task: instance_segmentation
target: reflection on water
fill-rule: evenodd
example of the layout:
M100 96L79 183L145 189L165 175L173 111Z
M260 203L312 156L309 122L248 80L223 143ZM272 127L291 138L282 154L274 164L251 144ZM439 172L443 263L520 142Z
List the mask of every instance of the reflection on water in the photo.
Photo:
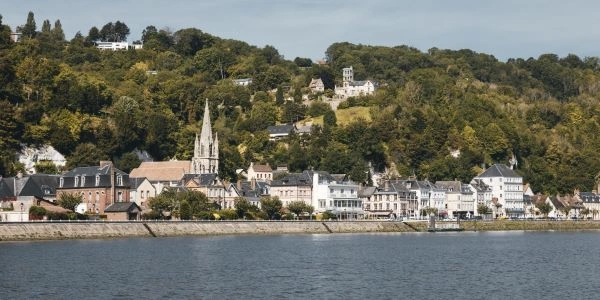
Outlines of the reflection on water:
M327 234L159 238L30 242L0 242L0 299L18 299L45 298L49 299L114 298L133 299L183 298L270 299L275 298L332 299L361 299L370 298L393 299L441 299L458 297L462 299L498 299L516 296L522 299L598 299L600 258L596 253L600 246L600 235L595 232L554 233L550 232L450 232L446 233L397 234Z

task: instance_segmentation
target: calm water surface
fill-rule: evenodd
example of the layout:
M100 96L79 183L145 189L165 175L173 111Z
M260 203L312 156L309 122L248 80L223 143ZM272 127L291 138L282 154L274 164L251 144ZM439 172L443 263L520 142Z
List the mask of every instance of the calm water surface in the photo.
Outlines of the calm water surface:
M122 239L116 240L83 240L32 242L0 242L0 299L223 299L433 299L504 299L517 297L521 299L600 299L600 232L494 232L486 233L285 235Z

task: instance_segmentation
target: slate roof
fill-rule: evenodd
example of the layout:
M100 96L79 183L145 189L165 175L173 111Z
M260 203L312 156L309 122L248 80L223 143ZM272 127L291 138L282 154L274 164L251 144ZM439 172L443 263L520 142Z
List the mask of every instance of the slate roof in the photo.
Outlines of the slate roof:
M478 192L488 192L492 191L492 188L486 184L484 182L482 179L473 179L471 183L471 186Z
M56 196L56 189L58 186L59 175L41 174L33 174L20 178L12 177L0 179L0 197L21 196L34 196L40 198Z
M186 182L186 185L189 180L193 180L198 186L210 186L215 185L212 183L216 180L219 181L219 179L218 174L214 173L209 173L211 174L207 174L193 175L191 179L184 181Z
M279 125L269 126L267 129L270 135L274 135L289 134L294 130L294 125L290 124L286 124L282 125Z
M373 195L375 193L376 189L377 188L372 186L368 186L358 190L358 197L361 198L369 197Z
M600 194L598 194L590 192L580 192L579 195L579 197L583 203L600 203Z
M439 188L446 190L446 192L457 193L468 194L472 194L472 192L468 185L461 183L463 182L457 181L438 181L434 184Z
M510 169L510 168L503 164L494 164L483 172L483 173L477 176L479 178L500 177L514 177L519 178L522 177L515 172L515 171Z
M63 177L71 177L83 175L94 175L98 174L103 175L109 175L110 171L110 167L111 166L107 165L102 167L98 166L77 167L71 170L64 174L63 173ZM128 174L116 168L114 168L115 173L118 175L126 175Z
M104 212L134 212L137 208L137 212L141 211L141 208L134 202L117 202L105 208Z
M313 177L308 174L303 172L304 173L291 173L287 175L283 178L278 180L274 180L271 182L271 186L311 186L312 184L312 178Z
M138 178L131 178L130 176L129 181L129 185L131 189L136 189L147 179L146 177Z

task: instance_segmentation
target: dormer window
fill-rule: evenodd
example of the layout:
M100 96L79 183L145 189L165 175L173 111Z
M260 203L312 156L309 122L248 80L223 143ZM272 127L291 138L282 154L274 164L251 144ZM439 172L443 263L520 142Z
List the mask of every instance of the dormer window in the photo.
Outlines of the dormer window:
M64 178L62 177L60 177L59 182L59 186L61 189L64 185Z
M85 174L81 175L81 186L84 187L85 185Z
M100 175L98 174L96 174L95 179L95 186L99 186L100 182Z
M75 176L74 179L74 187L78 187L79 185L79 176Z
M117 184L118 186L122 186L123 184L123 179L122 175L118 175L117 178Z

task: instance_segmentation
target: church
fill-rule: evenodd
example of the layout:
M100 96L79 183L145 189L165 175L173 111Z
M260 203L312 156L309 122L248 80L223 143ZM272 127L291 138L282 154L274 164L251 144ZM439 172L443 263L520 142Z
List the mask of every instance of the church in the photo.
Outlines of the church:
M140 166L132 170L129 177L132 178L147 178L152 184L158 193L169 187L179 187L188 186L190 181L201 183L208 183L212 186L217 186L222 185L218 176L219 168L219 147L218 136L216 132L213 134L212 130L208 100L206 100L201 131L199 136L196 134L194 145L194 155L191 160L180 161L176 160L156 162L142 162ZM221 193L211 189L206 191L207 197L212 198L217 197ZM195 190L199 189L199 187L190 186L189 188Z

